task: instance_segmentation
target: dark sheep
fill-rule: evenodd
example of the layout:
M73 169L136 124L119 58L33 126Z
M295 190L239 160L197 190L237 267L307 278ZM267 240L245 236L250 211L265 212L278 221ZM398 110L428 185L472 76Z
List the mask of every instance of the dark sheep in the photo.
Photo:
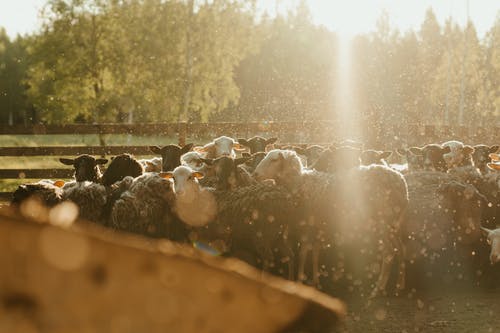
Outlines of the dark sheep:
M322 153L326 148L322 146L318 145L312 145L304 147L294 146L293 146L289 149L291 149L297 152L297 153L306 157L307 165L308 166L314 165L314 163L318 160Z
M84 154L80 155L74 159L62 158L59 159L62 164L75 166L75 173L74 177L77 182L88 181L96 182L100 181L102 175L99 166L106 164L109 160L102 158L97 159L90 155Z
M317 161L311 167L317 171L331 173L341 171L345 171L350 169L355 168L360 166L360 156L361 152L359 149L351 147L345 147L333 148L333 147L322 152Z
M76 204L79 209L79 218L94 222L96 223L105 224L105 221L102 221L102 213L107 201L107 188L99 183L87 181L81 182L68 182L63 187L63 200L68 200Z
M407 161L407 167L406 171L409 172L413 172L420 171L424 169L423 159L423 155L419 154L414 154L411 149L413 148L408 149L400 148L402 149L397 149L396 152L400 155L405 157ZM414 151L416 151L417 147L413 147Z
M403 238L406 242L406 258L409 263L410 276L418 277L419 287L424 287L420 284L429 278L426 273L431 271L436 279L447 279L468 273L469 277L474 276L477 269L484 266L488 259L487 253L488 249L481 235L480 227L484 209L487 205L486 198L480 194L474 186L454 181L452 176L441 172L429 172L411 173L406 176L410 198ZM459 262L463 264L459 266L455 264Z
M234 190L239 187L247 186L255 182L251 176L241 165L248 161L250 157L234 158L223 156L216 159L202 159L202 161L213 168L215 173L216 182L215 186L216 190L228 191L229 190Z
M143 167L132 155L128 154L122 154L111 158L112 160L102 177L101 182L104 186L110 186L116 182L121 180L128 176L137 177L143 174Z
M29 199L33 199L37 200L46 206L51 207L55 206L62 201L62 197L63 193L62 189L58 186L58 182L53 183L49 181L40 181L36 183L23 184L18 187L14 192L11 202L11 206L17 207L24 202Z
M258 136L255 136L247 140L248 139L240 138L239 137L238 141L240 144L250 149L250 153L253 154L259 152L265 152L267 146L272 144L276 142L277 138L273 137L273 138L266 139L262 137Z
M369 150L365 150L360 154L361 165L365 165L365 166L373 164L384 165L388 165L386 161L386 159L392 155L392 151L385 151Z
M161 155L162 159L162 171L170 171L174 170L177 166L181 165L181 156L188 152L193 148L193 144L191 143L181 147L177 145L173 144L161 147L157 146L151 146L150 149L155 154Z
M309 233L325 239L337 233L344 235L354 235L362 241L371 234L374 252L380 248L383 259L379 278L372 293L372 297L386 289L393 261L397 257L399 262L397 288L404 288L405 264L402 257L404 249L399 233L404 223L403 217L408 203L406 182L401 174L385 166L375 165L367 167L359 167L359 156L353 153L360 150L350 148L344 149L340 148L333 152L330 150L322 156L333 158L325 164L334 171L332 175L305 170L295 152L283 150L271 150L257 167L254 173L257 180L274 179L278 185L284 185L296 196L301 197L295 201L310 206L305 225L311 225L315 232ZM302 273L305 255L302 249L299 258L299 273ZM318 242L317 238L304 241L313 245ZM313 271L316 284L318 278L317 267ZM313 266L317 266L317 260L313 254ZM343 155L348 161L340 160ZM295 230L301 230L300 226Z
M444 155L450 153L452 149L448 146L444 147L438 144L428 144L421 148L417 147L413 147L409 149L411 153L417 155L421 155L423 158L423 166L424 170L433 171L433 170L438 171L445 172L448 170Z
M185 166L181 166L164 175L174 179L176 199L174 207L174 211L183 222L192 227L190 234L193 241L211 244L219 244L218 249L228 255L234 256L269 271L280 265L280 261L276 260L276 255L281 255L280 259L288 263L288 278L294 278L294 254L287 237L289 221L298 218L294 211L295 207L289 193L285 188L268 184L255 184L233 190L219 191L202 187L197 181L204 175Z
M264 152L259 152L252 154L244 152L242 155L243 157L247 157L249 158L245 163L243 166L250 174L254 171L256 167L265 156L267 154Z
M174 240L182 240L183 238L179 222L172 212L173 203L175 198L172 186L172 182L163 178L158 173L146 173L132 180L128 177L124 180L125 184L121 187L119 182L115 194L120 196L114 203L110 215L109 226L118 230L139 234L157 238L168 238Z

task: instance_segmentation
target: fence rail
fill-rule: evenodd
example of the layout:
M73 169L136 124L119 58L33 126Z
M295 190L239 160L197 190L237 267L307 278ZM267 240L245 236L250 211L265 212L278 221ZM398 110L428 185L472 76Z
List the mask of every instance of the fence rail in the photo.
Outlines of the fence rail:
M198 143L203 138L225 135L236 137L250 137L255 135L272 136L278 137L280 143L335 143L347 138L340 135L342 126L337 123L326 121L311 121L307 122L258 122L236 123L175 123L147 124L83 124L16 126L0 125L0 145L2 135L81 135L85 134L102 135L117 134L154 135L176 137L179 144L183 145L188 141ZM447 126L416 124L400 125L375 125L364 129L362 137L349 137L364 142L367 148L388 150L408 146L420 146L433 142L442 142L455 139L472 144L482 143L489 144L500 144L500 127L496 126L483 127L467 126ZM34 147L0 147L0 156L57 156L87 154L94 155L116 155L126 152L136 155L150 155L149 146L107 146L103 139L100 146L56 146ZM0 179L39 178L68 178L72 176L72 169L0 169ZM10 197L10 192L0 192L0 200Z

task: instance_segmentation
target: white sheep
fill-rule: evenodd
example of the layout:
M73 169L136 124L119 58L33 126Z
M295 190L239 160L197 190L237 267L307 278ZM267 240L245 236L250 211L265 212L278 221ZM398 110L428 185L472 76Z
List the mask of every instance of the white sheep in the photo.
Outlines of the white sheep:
M232 138L226 136L222 136L215 139L211 142L201 147L194 147L193 150L204 154L204 157L207 158L213 159L224 156L228 156L233 158L236 157L235 151L245 151L245 148Z
M162 158L160 157L153 157L155 158L147 159L141 159L137 161L143 166L144 170L144 172L156 172L158 173L162 171Z
M213 192L209 189L201 187L198 182L199 179L203 178L203 174L186 166L179 166L172 172L161 173L164 178L174 180L175 201L173 206L175 212L180 219L189 226L198 227L204 226L215 220L217 213L217 203Z

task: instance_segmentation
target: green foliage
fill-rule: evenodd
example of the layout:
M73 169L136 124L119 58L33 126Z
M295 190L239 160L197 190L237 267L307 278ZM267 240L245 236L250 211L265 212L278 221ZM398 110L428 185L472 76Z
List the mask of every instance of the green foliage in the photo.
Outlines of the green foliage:
M400 32L391 27L389 17L385 12L380 16L374 32L354 37L348 64L339 65L345 50L339 48L341 40L335 33L313 23L305 1L299 1L297 8L286 15L270 18L265 14L257 17L255 0L48 0L43 13L43 30L36 34L9 40L4 30L0 30L0 123L128 122L223 121L271 120L280 121L335 119L341 113L356 111L366 125L410 123L466 123L489 124L497 122L500 115L500 13L489 33L480 41L471 22L464 28L450 21L441 26L430 8L417 31ZM343 110L348 104L340 103L346 90L350 92L353 110ZM345 72L350 73L350 85L340 77Z
M111 122L119 120L150 121L174 121L179 118L185 98L185 87L187 67L192 74L192 92L188 98L188 118L205 121L211 113L222 110L230 103L237 103L240 94L233 80L233 69L252 47L253 15L254 7L251 1L237 1L221 0L206 2L196 7L192 20L188 20L188 6L182 1L136 0L123 1L99 0L50 0L46 6L44 31L36 38L31 55L32 61L27 80L31 87L29 97L45 121L52 123L73 122L76 118L95 122ZM193 61L186 62L188 51ZM186 33L189 28L190 36L188 44Z

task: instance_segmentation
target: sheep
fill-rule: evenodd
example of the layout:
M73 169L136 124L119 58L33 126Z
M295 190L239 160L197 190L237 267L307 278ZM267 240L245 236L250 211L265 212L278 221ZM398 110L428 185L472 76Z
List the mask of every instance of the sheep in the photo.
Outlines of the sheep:
M308 165L308 159L306 155L304 154L306 153L305 150L307 147L306 143L302 145L296 146L289 145L281 146L277 147L282 150L290 150L295 151L301 160L302 163L304 167L310 166L311 164L310 162Z
M424 166L423 161L424 163L423 155L421 155L417 147L413 147L409 149L400 148L402 149L397 149L396 152L400 155L406 157L407 162L406 164L406 168L400 168L401 171L406 172L411 172L420 171L424 169ZM417 153L419 154L415 154L415 152Z
M29 199L33 199L37 200L46 206L51 207L55 206L62 201L63 190L61 188L64 182L59 181L53 182L49 180L42 180L35 183L23 184L18 187L14 192L10 205L14 207L18 207L24 202Z
M410 148L411 153L417 155L421 155L423 158L423 169L430 171L434 170L437 171L446 172L448 168L447 169L447 164L443 156L451 152L450 146L443 147L438 144L428 144L421 148L415 147Z
M480 254L485 252L480 236L480 226L484 210L487 204L485 197L479 193L474 186L455 181L453 176L445 173L433 171L423 171L409 174L405 176L408 185L409 201L406 217L406 226L403 237L406 241L406 260L410 263L409 270L417 269L417 273L431 271L439 277L450 274L450 270L454 268L453 263L463 262L460 269L474 265L484 266ZM418 270L423 264L427 269ZM408 274L413 277L420 274Z
M485 173L480 177L477 180L474 184L480 192L482 194L487 198L488 204L484 214L482 224L489 228L493 228L499 225L500 209L500 173L495 172L496 163L488 163L487 167L492 169L490 172ZM500 170L500 167L497 169Z
M170 171L174 170L177 166L181 165L181 156L189 152L192 149L193 145L191 142L191 144L187 144L182 147L178 146L179 145L171 144L163 147L155 146L151 146L150 149L153 153L161 155L162 161L161 170L154 170L157 172L166 171Z
M254 255L261 260L264 270L268 270L275 265L273 247L277 248L289 265L288 277L293 278L293 252L287 240L287 228L286 223L297 215L292 212L294 205L290 200L289 192L283 188L267 184L257 184L232 190L219 191L201 187L197 179L202 178L202 174L182 165L164 176L174 179L175 199L174 210L178 217L185 223L194 228L193 232L197 237L208 238L208 241L221 240L227 245L223 249L232 255L255 264L252 258L248 258L249 254Z
M131 154L122 154L112 158L111 162L101 178L94 182L88 181L75 181L64 184L63 189L63 199L72 201L78 206L80 218L105 225L107 225L111 208L113 203L113 199L116 194L113 184L127 177L131 178L140 176L143 172L142 166Z
M236 157L235 149L241 151L245 149L242 146L232 138L226 136L222 136L215 139L211 142L207 144L202 147L194 147L193 150L197 152L203 153L205 158L209 158L214 159L223 156L228 156L233 158Z
M360 154L361 165L365 165L365 166L373 164L385 165L388 166L386 159L393 153L390 151L385 151L369 150L365 150Z
M249 157L244 157L235 159L225 156L213 160L211 159L202 159L204 163L212 167L215 172L216 181L215 188L218 190L234 190L239 187L247 186L255 182L249 172L240 165L249 160Z
M146 173L132 180L129 178L124 179L125 184L121 190L118 190L119 198L115 201L111 210L109 226L114 229L140 234L152 237L158 237L169 238L175 240L183 240L183 231L179 221L175 217L172 212L175 197L171 181L162 177L156 173Z
M443 156L447 164L448 170L461 167L468 166L473 166L474 164L472 158L472 153L474 152L474 148L470 146L466 145L459 141L454 140L452 141L448 141L442 144L442 147L450 147L451 151Z
M266 153L264 152L259 152L252 154L244 152L242 155L244 157L248 157L248 160L246 161L242 167L244 167L250 174L254 171L256 167L260 162L266 155Z
M315 165L313 164L317 161L321 154L326 148L322 146L318 145L311 145L304 147L300 147L294 146L290 149L295 151L300 155L305 156L305 161L306 161L305 165L308 166Z
M87 181L78 181L76 182L69 182L63 185L63 194L62 196L63 200L67 200L71 201L77 205L79 209L79 218L98 223L106 224L102 219L102 213L107 201L107 191L106 187L99 183Z
M181 165L187 166L196 171L202 172L205 176L206 177L210 177L214 175L213 168L204 163L202 159L204 158L202 154L198 152L194 151L192 152L188 152L181 156Z
M264 152L266 151L266 147L270 145L275 143L278 139L275 137L267 139L264 138L259 136L255 136L250 139L239 138L238 143L250 149L250 153L253 154L259 152Z
M345 171L350 169L355 168L360 166L360 158L361 152L359 149L345 146L346 147L333 148L333 147L322 152L318 159L312 167L314 169L318 171L332 173L339 171Z
M162 171L162 158L158 157L153 157L155 158L147 159L141 159L137 161L143 166L144 172L156 172L158 173Z
M500 228L499 228L492 230L488 229L484 227L481 227L481 230L486 234L487 238L487 243L491 246L491 250L489 258L492 265L497 263L500 262Z
M109 160L102 158L97 159L92 156L85 154L80 155L74 159L64 158L59 158L60 162L66 165L72 165L75 169L75 173L74 177L77 182L88 181L97 182L101 179L102 175L99 166L106 164Z
M489 146L487 145L481 144L473 146L474 150L472 156L475 165L483 175L489 172L491 170L487 167L487 163L491 160L489 160L489 155L497 152L500 146L496 145Z
M404 267L405 263L402 259L404 248L398 233L404 224L404 213L408 204L408 197L406 183L401 174L385 166L374 165L367 167L356 167L356 162L360 165L355 153L360 151L352 148L340 148L335 151L328 150L323 153L324 158L331 158L330 163L326 163L327 168L335 172L331 177L319 172L309 172L305 170L295 152L280 150L274 150L269 152L256 168L254 175L257 180L274 179L277 184L282 184L290 189L294 193L303 196L299 201L309 201L317 215L327 211L335 220L334 230L348 233L354 230L361 237L365 228L374 229L382 244L382 266L378 280L372 294L374 296L385 290L394 258L398 257L399 261L398 288L404 289ZM302 269L305 255L302 250L299 259L299 273ZM326 230L332 227L332 221L327 221ZM370 220L374 222L367 225L358 222ZM313 268L313 273L317 283L317 271ZM348 158L347 162L341 160L342 155ZM315 184L314 188L308 185ZM319 223L325 223L320 219Z
M217 202L211 190L200 186L198 181L205 176L200 172L194 171L186 166L179 166L171 172L162 173L162 177L174 180L174 187L175 197L174 210L178 217L185 223L190 226L197 227L205 226L210 222L214 221L217 214Z
M116 156L112 158L111 162L108 167L105 171L101 179L101 183L105 186L109 186L116 182L121 180L128 176L135 177L142 175L144 171L141 163L135 159L132 155L128 154L122 154Z

